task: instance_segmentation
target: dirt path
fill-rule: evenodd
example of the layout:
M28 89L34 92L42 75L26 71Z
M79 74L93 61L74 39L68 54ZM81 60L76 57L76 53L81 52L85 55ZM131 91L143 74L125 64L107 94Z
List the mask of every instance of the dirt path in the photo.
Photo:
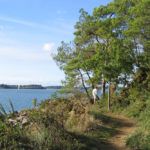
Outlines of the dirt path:
M127 148L125 143L126 139L128 136L129 135L135 131L136 127L135 123L134 121L130 119L120 115L115 115L110 113L105 115L107 115L107 116L111 118L108 122L107 126L111 127L112 128L114 126L116 130L116 134L115 134L108 140L109 141L105 143L106 145L104 150L129 150L131 149Z
M90 114L95 118L94 125L92 125L92 128L87 132L83 134L75 134L75 136L79 141L79 142L83 144L84 146L83 150L130 150L126 145L126 139L128 136L130 134L135 131L136 127L136 123L131 119L127 118L123 116L110 113L103 113L99 111L91 111L91 113Z

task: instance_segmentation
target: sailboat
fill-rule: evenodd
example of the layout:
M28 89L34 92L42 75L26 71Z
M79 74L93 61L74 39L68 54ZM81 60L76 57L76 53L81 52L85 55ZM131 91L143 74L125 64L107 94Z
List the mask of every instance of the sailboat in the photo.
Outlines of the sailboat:
M20 85L18 85L18 91L20 89Z

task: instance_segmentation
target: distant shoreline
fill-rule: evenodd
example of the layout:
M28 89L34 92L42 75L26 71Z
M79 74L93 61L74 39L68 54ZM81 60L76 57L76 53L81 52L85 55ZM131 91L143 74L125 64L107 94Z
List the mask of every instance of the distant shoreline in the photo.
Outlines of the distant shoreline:
M63 87L61 86L44 86L36 84L26 85L14 85L0 84L0 89L60 89Z

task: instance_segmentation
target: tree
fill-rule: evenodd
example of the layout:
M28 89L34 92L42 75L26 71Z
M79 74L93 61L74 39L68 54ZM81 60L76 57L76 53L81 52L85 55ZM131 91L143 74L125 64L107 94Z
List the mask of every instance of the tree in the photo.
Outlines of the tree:
M87 67L85 63L84 65L83 58L79 57L82 56L77 52L79 52L75 46L71 43L68 44L64 42L62 42L60 47L58 47L57 51L57 55L56 55L53 57L56 62L60 68L61 69L63 70L66 76L66 80L62 82L65 86L65 88L71 90L71 91L76 89L74 88L80 88L82 86L84 89L89 99L91 99L90 95L86 86L87 85L85 80L88 80L85 77L85 73L87 78L88 77L90 80L90 75L87 69Z
M99 7L94 9L92 16L88 15L88 13L83 10L79 11L81 12L80 18L75 27L76 28L75 37L75 42L80 48L83 52L87 52L86 53L82 55L86 55L90 53L90 58L84 59L84 61L88 62L88 65L93 74L93 79L97 82L99 82L103 77L103 94L105 94L105 85L106 81L117 80L118 77L121 73L122 65L123 67L125 62L128 62L128 66L124 68L125 72L126 72L132 69L132 62L129 62L129 57L125 57L124 58L125 54L131 56L131 51L127 49L123 46L123 37L121 31L122 26L121 22L117 17L111 4L107 6L101 6Z
M58 48L58 54L54 58L60 67L65 72L68 83L73 83L74 87L82 84L89 98L90 97L86 85L94 87L94 85L103 81L103 95L105 95L105 88L106 82L111 85L112 83L119 84L124 84L124 86L128 86L129 82L133 79L133 75L137 72L138 68L144 67L149 69L150 63L149 43L150 36L149 38L150 26L149 28L150 18L149 20L150 11L148 8L149 4L149 0L141 0L140 2L137 0L116 0L112 2L105 6L101 6L94 9L91 15L82 9L80 11L80 16L78 21L75 26L75 36L73 44L69 45L62 43L62 46Z

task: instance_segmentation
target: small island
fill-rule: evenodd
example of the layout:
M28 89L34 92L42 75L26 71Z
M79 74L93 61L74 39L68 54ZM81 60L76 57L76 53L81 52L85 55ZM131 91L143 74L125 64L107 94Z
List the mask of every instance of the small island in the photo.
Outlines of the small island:
M0 84L0 89L60 89L63 87L61 86L44 86L37 84L23 85L14 85Z

